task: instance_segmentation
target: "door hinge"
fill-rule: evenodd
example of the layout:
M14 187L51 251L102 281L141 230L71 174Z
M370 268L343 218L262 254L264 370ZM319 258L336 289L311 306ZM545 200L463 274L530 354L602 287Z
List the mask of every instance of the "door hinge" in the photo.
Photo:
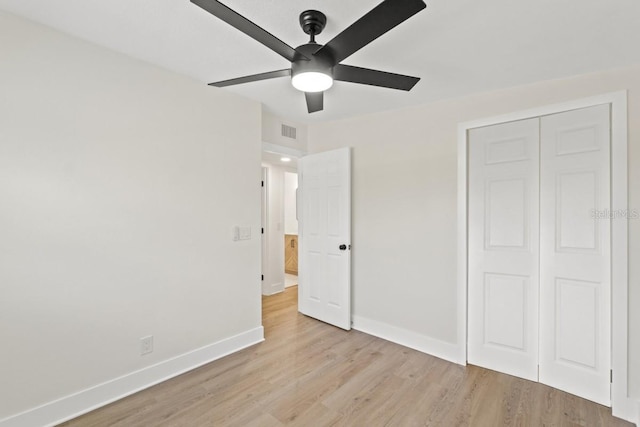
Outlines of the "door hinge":
M261 281L264 281L264 275L261 275Z
M264 187L264 180L262 180L261 183L261 187Z
M261 228L261 234L264 234L264 228Z
M610 383L614 382L613 381L613 372L611 368L610 373Z

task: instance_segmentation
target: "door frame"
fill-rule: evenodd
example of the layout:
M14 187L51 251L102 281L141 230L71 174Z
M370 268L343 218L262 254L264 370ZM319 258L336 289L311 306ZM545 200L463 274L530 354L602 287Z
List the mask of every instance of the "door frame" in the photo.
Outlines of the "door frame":
M462 123L458 124L458 184L457 239L458 247L457 308L459 353L458 358L460 364L467 365L467 348L468 236L468 133L470 129L554 114L604 104L611 104L611 210L628 212L627 131L627 91L624 90L571 101ZM613 415L622 418L633 421L637 414L636 404L628 395L628 272L628 220L618 219L611 222L611 293L611 338L612 342L611 355L612 371L611 400Z
M268 212L269 206L269 190L270 192L269 171L270 167L267 165L267 176L263 178L264 184L264 190L266 190L266 207L264 233L262 238L266 241L266 249L261 251L261 258L262 274L264 275L265 279L270 276L268 273L270 257L272 256L269 249L269 243L273 236L269 230L268 224L270 216ZM299 159L307 154L306 151L296 149L286 146L266 142L262 141L261 153L265 152ZM265 295L264 279L260 287L260 296ZM284 271L284 262L282 267ZM265 168L261 163L261 167ZM283 290L284 288L284 281L283 283ZM266 270L264 267L266 264Z
M262 182L261 191L261 282L260 291L262 296L264 293L264 283L268 273L269 247L268 233L267 233L269 217L268 210L269 210L268 177L269 174L268 167L261 166L261 178Z

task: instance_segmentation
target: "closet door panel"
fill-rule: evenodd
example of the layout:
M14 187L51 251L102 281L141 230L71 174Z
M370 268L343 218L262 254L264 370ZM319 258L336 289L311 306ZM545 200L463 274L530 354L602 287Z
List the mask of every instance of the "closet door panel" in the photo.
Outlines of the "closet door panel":
M540 283L540 381L551 386L605 405L610 405L610 255L610 117L609 104L541 117Z
M473 364L537 381L538 329L538 277L539 135L539 119L531 119L470 130L469 138L469 289L468 361Z

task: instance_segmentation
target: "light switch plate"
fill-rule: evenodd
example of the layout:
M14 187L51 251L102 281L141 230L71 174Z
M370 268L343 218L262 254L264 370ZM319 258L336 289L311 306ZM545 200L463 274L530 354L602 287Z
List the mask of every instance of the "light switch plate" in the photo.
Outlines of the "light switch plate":
M251 227L240 227L240 229L239 236L240 240L247 240L251 239Z

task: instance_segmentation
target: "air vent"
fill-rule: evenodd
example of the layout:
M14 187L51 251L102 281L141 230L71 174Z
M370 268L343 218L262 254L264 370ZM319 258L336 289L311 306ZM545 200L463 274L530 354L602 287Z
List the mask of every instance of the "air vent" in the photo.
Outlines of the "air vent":
M297 129L294 127L283 124L281 126L281 132L282 136L287 138L296 139L296 133Z

